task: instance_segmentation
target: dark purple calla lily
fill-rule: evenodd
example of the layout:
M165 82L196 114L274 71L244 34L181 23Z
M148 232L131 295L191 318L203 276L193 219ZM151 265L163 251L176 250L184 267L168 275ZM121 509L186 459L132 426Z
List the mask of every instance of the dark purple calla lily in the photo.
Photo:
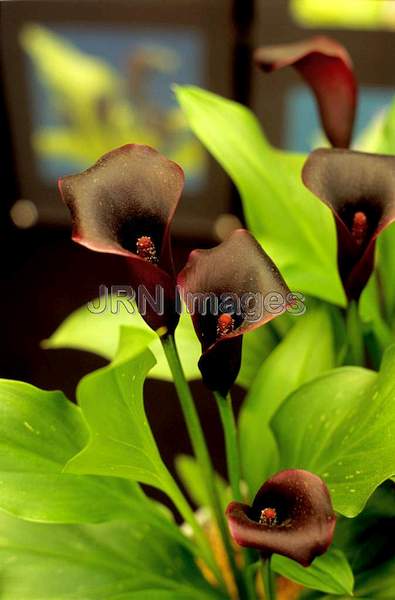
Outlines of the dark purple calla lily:
M351 58L344 47L329 37L319 36L302 41L288 44L263 47L256 50L254 57L257 64L266 72L271 72L287 66L293 66L301 75L310 86L316 98L321 117L323 127L329 141L334 147L347 148L350 144L355 115L357 95L357 85L353 74Z
M278 473L268 480L259 490L251 506L237 502L231 502L227 508L226 515L232 537L239 545L259 550L263 559L268 558L275 553L291 558L304 566L309 566L314 559L325 552L332 542L336 520L328 490L324 482L317 476L305 470L286 470Z
M116 254L127 258L130 266L132 283L135 287L143 284L152 297L156 298L156 286L162 286L164 301L164 313L160 314L147 303L147 310L143 317L154 330L173 332L180 318L175 311L175 280L170 243L170 227L184 184L183 171L179 166L148 146L129 144L116 149L104 155L90 168L79 174L59 179L59 188L63 199L71 213L73 225L72 240L95 251Z
M285 311L290 292L275 265L248 231L240 229L233 232L229 238L213 249L205 250L196 250L191 253L187 264L179 275L178 280L188 311L191 313L195 330L202 346L202 355L198 364L204 381L209 388L225 396L236 379L240 368L241 359L242 337L244 333L262 325Z
M335 149L330 150L320 149L311 153L303 167L302 178L305 186L332 209L336 222L338 242L338 268L349 301L358 299L370 276L374 266L374 255L376 240L381 231L395 220L395 157Z

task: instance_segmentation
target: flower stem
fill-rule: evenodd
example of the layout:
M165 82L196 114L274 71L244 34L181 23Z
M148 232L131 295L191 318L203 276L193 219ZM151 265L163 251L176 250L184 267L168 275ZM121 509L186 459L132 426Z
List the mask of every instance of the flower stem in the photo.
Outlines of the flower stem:
M203 480L206 484L212 512L217 524L227 554L228 560L240 592L240 598L245 598L244 583L236 564L235 558L219 496L215 481L214 473L210 457L200 421L189 386L186 380L175 343L174 337L171 334L161 339L161 340L178 395L191 442L198 464L201 470Z
M362 325L358 310L358 305L356 301L351 301L347 308L346 317L346 328L347 338L349 345L347 356L347 362L352 365L364 365L365 361Z
M228 478L231 485L233 499L239 502L244 501L240 490L241 472L238 439L236 423L233 410L231 395L229 393L225 399L219 392L214 392L222 423L225 440L226 457L227 463ZM244 548L243 553L245 565L245 570L243 574L245 584L250 598L256 598L255 590L251 585L250 577L247 572L248 567L251 563L251 555L248 548Z
M225 442L228 476L231 486L233 499L239 502L243 501L240 489L241 472L238 445L237 431L230 393L226 398L217 392L214 392L223 427Z
M200 549L201 555L209 568L210 568L220 584L226 590L226 585L221 572L215 558L209 542L197 520L195 515L176 482L169 472L169 478L168 493L185 522L189 524L193 532L196 542Z
M257 600L256 577L258 572L261 565L261 560L257 560L259 561L251 562L245 566L245 575L247 583L249 596L250 600Z
M276 598L275 583L273 575L271 568L271 559L269 558L262 561L262 576L264 588L264 596L265 600L275 600Z

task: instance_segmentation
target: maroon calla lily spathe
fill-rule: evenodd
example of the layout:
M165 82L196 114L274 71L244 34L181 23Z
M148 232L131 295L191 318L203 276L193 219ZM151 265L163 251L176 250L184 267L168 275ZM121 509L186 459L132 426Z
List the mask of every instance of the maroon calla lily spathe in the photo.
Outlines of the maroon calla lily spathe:
M271 72L287 66L293 66L310 86L316 98L324 130L332 146L340 148L347 148L350 144L356 108L357 94L357 87L353 72L351 59L345 48L330 37L318 36L295 43L262 47L256 50L254 57L257 64L266 72Z
M232 537L239 545L259 550L263 559L267 559L274 553L289 557L304 566L309 566L316 557L326 552L332 542L336 521L329 493L325 484L316 474L303 470L286 470L278 473L272 477L259 489L251 506L237 502L231 502L227 508L226 515Z
M320 149L311 153L304 166L302 173L302 179L307 188L325 203L333 212L337 229L338 247L338 268L348 300L358 300L373 270L376 240L381 231L395 220L395 157L336 149Z
M196 250L191 253L187 264L178 276L178 281L187 309L191 314L195 330L202 347L202 354L199 365L205 384L211 389L225 396L236 379L240 369L243 334L271 320L285 311L290 292L275 265L248 231L240 229L233 232L229 238L214 248L207 250ZM207 300L206 308L195 304L196 298ZM247 306L248 297L254 301Z
M170 226L184 186L184 174L179 166L148 146L129 144L116 149L104 155L90 168L80 174L64 177L59 180L59 188L63 199L70 211L73 223L73 240L95 251L115 254L127 257L131 271L131 283L136 287L142 284L152 297L156 299L157 285L163 290L164 311L161 315L147 303L144 318L153 329L168 333L173 333L180 317L175 311L175 301L176 287L170 243Z

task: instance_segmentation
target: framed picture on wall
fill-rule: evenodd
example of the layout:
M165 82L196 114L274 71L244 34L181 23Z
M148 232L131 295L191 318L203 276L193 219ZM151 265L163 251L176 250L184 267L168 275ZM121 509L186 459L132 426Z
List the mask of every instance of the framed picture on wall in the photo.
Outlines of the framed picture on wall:
M171 90L172 83L199 85L226 96L232 96L232 54L233 48L232 3L225 0L165 0L131 0L125 1L71 0L41 1L1 2L1 48L5 96L10 122L20 194L36 207L39 222L50 225L68 223L68 217L56 194L57 177L83 170L112 148L128 143L144 143L154 147L183 166L186 174L186 189L175 226L176 233L208 237L217 215L229 211L229 188L226 177L191 132Z

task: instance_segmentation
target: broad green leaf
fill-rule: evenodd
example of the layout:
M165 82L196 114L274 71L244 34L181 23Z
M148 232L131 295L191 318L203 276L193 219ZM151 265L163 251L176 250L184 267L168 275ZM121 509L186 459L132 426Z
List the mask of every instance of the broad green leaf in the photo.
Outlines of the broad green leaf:
M148 326L137 311L132 306L128 308L134 311L131 315L123 305L113 312L108 308L99 314L95 314L88 309L88 305L84 305L72 313L59 327L48 340L43 341L43 346L48 349L69 348L93 352L109 360L115 357L119 343L121 327L128 327L139 340L144 340L156 358L156 363L149 373L149 377L165 380L172 379L159 338ZM176 331L176 341L187 378L191 380L200 378L200 373L197 365L200 355L200 345L195 334L190 316L184 311L181 316L179 325ZM90 304L98 305L98 299L94 299Z
M306 587L327 593L337 595L347 594L352 595L354 583L354 577L350 566L344 554L339 550L332 547L323 555L315 559L310 567L306 568L291 559L278 555L274 555L272 561L272 569L277 573L289 579Z
M277 265L291 289L324 299L336 304L344 305L345 298L338 274L336 260L336 238L333 218L328 208L308 191L302 184L300 175L305 157L293 155L276 150L267 142L257 120L250 110L241 105L194 86L175 86L175 93L193 131L228 173L238 188L241 196L248 227Z
M127 327L122 329L119 349L115 359L111 364L84 377L77 388L77 399L88 426L90 435L87 445L66 464L65 473L101 475L125 478L153 486L161 490L170 497L183 518L193 529L196 542L195 550L202 554L212 570L218 570L209 544L203 533L199 528L191 508L162 460L147 419L144 408L143 389L144 381L155 360L153 354L143 345L139 348L134 344L135 336ZM162 410L167 398L162 398L158 400Z
M171 495L172 479L162 460L145 415L143 397L143 385L147 374L154 364L154 357L148 349L135 354L136 349L133 345L134 336L128 327L121 330L119 352L111 364L84 377L77 388L77 399L90 430L89 443L79 454L70 460L66 468L66 472L118 476L155 486Z
M280 450L280 463L282 468L304 468L320 475L326 482L330 490L335 509L346 516L353 517L359 513L377 486L395 473L395 345L386 351L379 374L361 368L345 367L326 374L303 386L290 396L275 415L272 425Z
M193 457L186 455L179 455L176 459L176 470L179 477L187 491L192 501L199 507L205 507L210 506L210 502L207 493L206 485L202 477L201 471L196 461ZM225 481L220 475L216 475L216 483L218 491L224 511L232 498L230 489Z
M359 307L360 316L366 327L372 331L376 338L378 347L382 351L394 341L395 295L395 224L392 224L380 234L377 242L376 259L376 268L361 296Z
M269 425L270 420L285 398L302 384L334 366L334 345L330 315L325 306L294 319L296 323L281 343L277 346L266 360L259 371L243 404L239 420L240 444L243 472L252 496L267 478L271 474L277 470L279 457L276 443Z
M288 332L295 323L295 317L300 316L300 315L286 312L281 315L277 317L267 324L264 329L271 327L279 339L283 338ZM310 297L307 301L304 297L304 301L309 303L309 305L317 301L311 298Z
M0 508L22 518L37 521L71 523L96 522L122 517L135 509L136 502L141 496L141 492L136 485L113 477L81 476L61 473L70 458L80 451L87 442L88 434L79 409L65 398L61 392L47 392L28 384L16 381L0 380Z
M356 517L352 519L341 517L337 519L334 542L336 546L342 549L349 561L355 576L371 571L373 567L386 561L393 553L393 541L395 534L395 487L388 481L379 487L370 498L362 512Z
M147 345L151 344L157 337L153 331L148 327L138 313L129 314L123 306L115 313L108 309L99 314L91 312L88 305L97 303L99 299L94 299L71 313L48 339L43 341L41 345L46 349L58 349L66 348L86 351L94 353L110 361L115 357L118 348L121 327L130 327L138 335L142 332L147 335Z
M380 345L384 348L392 342L392 333L384 321L380 305L380 298L379 283L377 273L373 273L361 296L359 304L359 314L365 326L373 329L377 336Z
M378 239L378 264L377 269L379 273L379 280L382 288L385 316L394 330L395 306L395 223L391 223L380 235ZM394 136L395 134L395 122L394 124Z
M113 312L109 309L99 314L95 314L88 309L88 305L84 305L72 313L58 328L49 339L43 342L43 346L48 349L68 348L93 352L109 360L115 357L119 342L121 328L127 328L130 332L131 344L144 344L153 352L157 362L149 372L149 377L172 382L172 377L158 336L147 325L137 311L132 314L128 313L125 307ZM248 333L244 336L242 365L238 380L239 385L245 387L249 386L263 361L275 345L277 337L270 325ZM200 344L194 331L190 316L184 311L181 316L175 335L176 341L184 371L188 380L200 379L201 375L197 365L201 354ZM98 307L98 299L94 299L91 303ZM134 343L132 334L135 338Z
M385 321L394 329L395 308L395 224L391 224L380 235L377 242L376 263L376 270L379 276L379 282L371 280L361 298L361 305L362 315L365 321L370 317L373 329L381 345L388 344L388 332ZM395 100L393 100L390 107L371 124L364 133L361 141L358 145L358 149L365 151L386 154L395 154ZM377 292L380 287L380 293Z
M359 316L362 323L359 323L359 327L364 336L365 344L367 348L371 365L375 368L379 368L384 350L394 341L394 336L383 315L383 295L380 289L381 281L378 277L378 273L376 270L372 275L360 298L359 307Z
M158 598L162 600L199 600L223 598L218 592L209 586L197 567L189 548L189 543L174 525L145 502L140 505L140 509L132 512L129 520L93 525L54 525L31 523L10 517L0 511L0 600L150 600Z
M276 345L278 341L278 336L269 324L243 335L242 352L242 359L241 368L236 383L248 390L254 380L264 361Z

